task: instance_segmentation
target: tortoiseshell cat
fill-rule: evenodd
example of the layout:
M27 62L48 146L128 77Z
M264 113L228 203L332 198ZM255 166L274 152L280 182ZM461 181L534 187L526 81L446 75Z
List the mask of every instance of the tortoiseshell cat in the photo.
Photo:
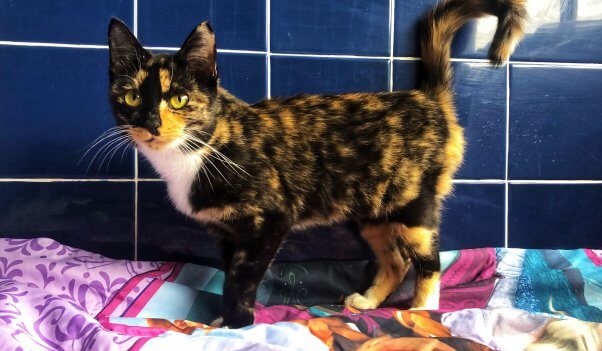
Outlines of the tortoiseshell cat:
M417 268L417 277L413 308L437 308L440 264L438 253L439 212L442 199L452 190L452 176L462 161L464 141L462 128L458 125L453 103L450 45L454 34L467 20L489 14L500 19L488 56L496 66L506 60L522 35L526 12L523 0L452 0L439 3L423 20L421 43L424 76L422 90L324 95L300 95L288 98L268 100L249 105L231 95L219 86L214 33L207 22L199 24L175 55L153 55L145 50L122 22L112 19L109 29L110 66L110 96L117 124L127 127L138 148L167 183L170 198L179 211L207 225L221 246L226 274L223 295L223 324L232 328L252 324L256 289L290 228L335 222L350 218L358 220L362 236L369 244L377 257L379 268L372 286L362 295L357 292L346 299L345 304L359 308L376 308L402 280L410 260Z

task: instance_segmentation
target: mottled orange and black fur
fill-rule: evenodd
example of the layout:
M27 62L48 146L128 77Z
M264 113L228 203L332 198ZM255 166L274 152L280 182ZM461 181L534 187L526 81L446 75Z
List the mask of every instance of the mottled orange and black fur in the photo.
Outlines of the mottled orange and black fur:
M341 221L351 217L359 222L362 236L371 246L378 260L379 268L372 287L362 295L357 293L346 298L346 304L361 308L376 308L401 282L410 262L416 266L418 274L413 308L437 307L439 270L438 243L439 212L442 199L452 190L452 176L462 162L464 137L455 115L451 85L452 73L449 61L451 41L455 32L468 20L487 14L498 15L499 23L490 52L491 61L497 65L507 59L522 35L525 10L522 0L451 0L440 3L426 17L423 23L421 43L425 72L423 89L410 91L324 95L300 95L288 98L268 100L249 106L219 87L214 34L207 22L197 26L176 55L153 55L142 47L123 23L113 19L109 27L111 98L117 122L129 131L137 146L166 181L171 199L180 211L210 227L221 246L226 274L223 301L223 320L225 325L239 327L253 322L253 308L258 284L290 228Z

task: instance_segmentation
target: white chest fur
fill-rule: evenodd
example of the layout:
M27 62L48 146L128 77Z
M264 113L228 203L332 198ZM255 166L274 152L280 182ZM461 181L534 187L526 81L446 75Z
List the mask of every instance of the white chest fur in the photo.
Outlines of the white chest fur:
M200 154L192 155L184 155L178 148L159 150L152 150L145 147L138 148L151 163L154 168L160 175L167 184L169 196L175 207L181 212L191 217L193 211L189 202L189 196L191 187L193 182L196 178L202 162L202 158Z

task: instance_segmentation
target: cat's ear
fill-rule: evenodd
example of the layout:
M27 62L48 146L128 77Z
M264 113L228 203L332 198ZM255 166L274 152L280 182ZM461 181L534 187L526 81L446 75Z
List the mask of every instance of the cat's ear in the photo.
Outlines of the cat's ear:
M213 85L217 83L218 76L216 62L216 54L215 35L213 30L207 21L205 21L197 26L190 34L185 41L181 48L175 56L177 60L185 64L193 74L207 84Z
M129 71L141 68L142 63L148 59L151 55L148 51L144 49L137 39L123 22L116 18L112 18L109 25L108 34L110 61L110 74L117 74L125 70Z

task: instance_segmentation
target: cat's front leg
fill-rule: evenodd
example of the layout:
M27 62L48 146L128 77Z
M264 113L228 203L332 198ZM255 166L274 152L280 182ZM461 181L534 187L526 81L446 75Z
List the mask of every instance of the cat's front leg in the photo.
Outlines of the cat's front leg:
M233 247L232 255L226 273L223 291L223 326L237 328L253 324L254 320L254 308L258 286L265 273L275 256L287 232L290 227L285 220L273 218L262 218L256 221L263 223L252 233L239 233L245 238L236 241Z

